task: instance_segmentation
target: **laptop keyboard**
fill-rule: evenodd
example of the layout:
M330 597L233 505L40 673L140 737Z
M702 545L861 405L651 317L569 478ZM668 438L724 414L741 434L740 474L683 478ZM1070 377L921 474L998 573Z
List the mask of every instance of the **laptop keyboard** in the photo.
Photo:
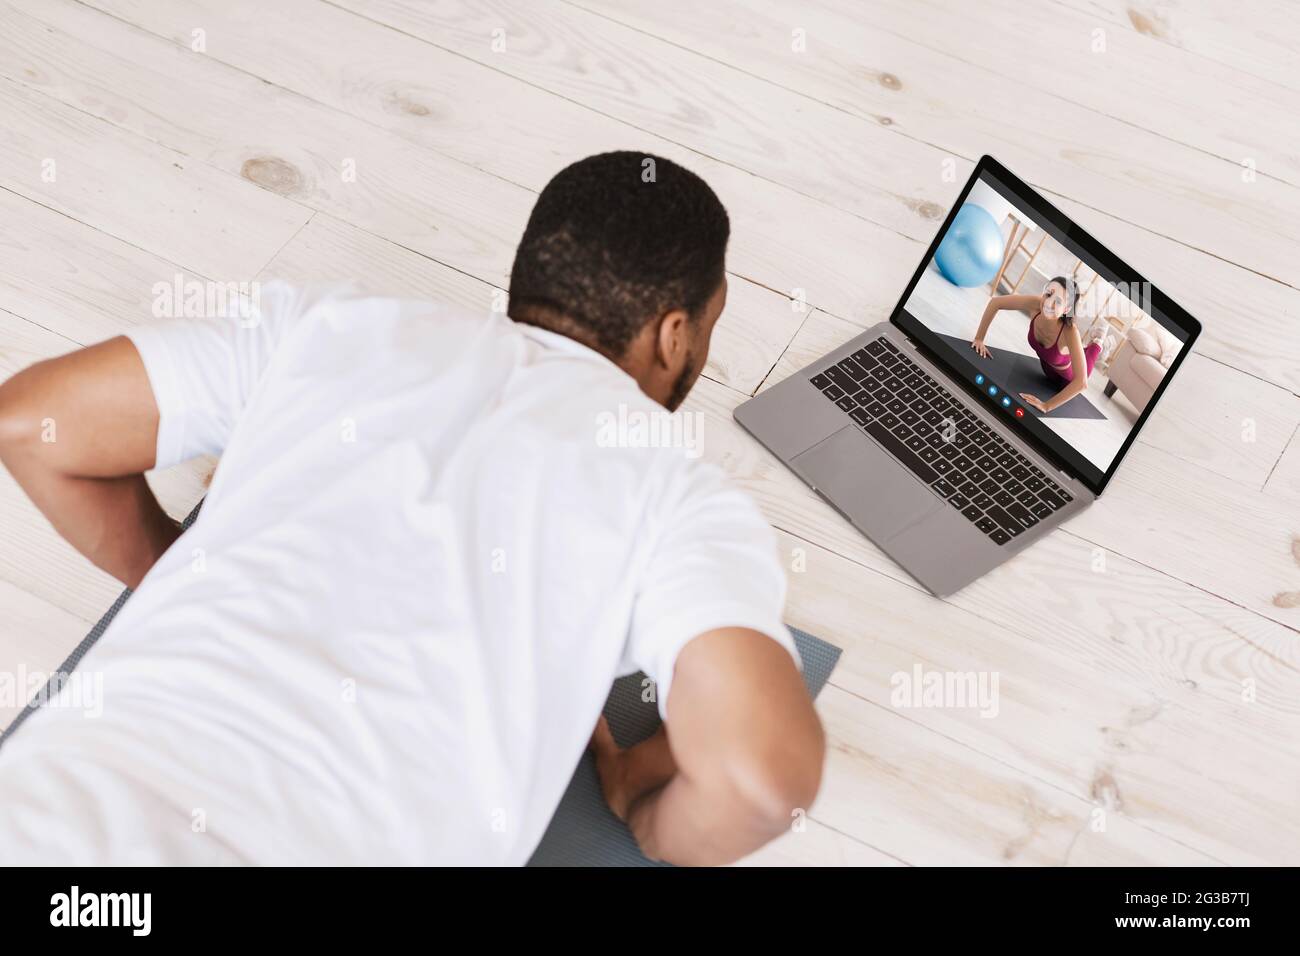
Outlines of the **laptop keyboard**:
M810 379L811 383L904 465L1000 547L1072 501L1070 494L972 413L942 385L882 336Z

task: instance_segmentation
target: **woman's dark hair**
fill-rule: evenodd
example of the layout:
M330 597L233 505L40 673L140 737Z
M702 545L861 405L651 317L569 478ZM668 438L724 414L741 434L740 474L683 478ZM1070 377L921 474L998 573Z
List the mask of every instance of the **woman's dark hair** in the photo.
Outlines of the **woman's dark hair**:
M676 309L684 309L694 320L723 282L729 227L728 214L711 188L698 176L668 159L628 151L594 155L566 167L549 182L538 197L517 250L510 279L508 314L511 318L569 335L618 360L646 323Z
M1066 307L1061 317L1062 323L1067 327L1073 324L1075 320L1074 309L1077 304L1079 293L1078 286L1074 279L1064 276L1057 276L1050 279L1046 285L1057 284L1065 291Z

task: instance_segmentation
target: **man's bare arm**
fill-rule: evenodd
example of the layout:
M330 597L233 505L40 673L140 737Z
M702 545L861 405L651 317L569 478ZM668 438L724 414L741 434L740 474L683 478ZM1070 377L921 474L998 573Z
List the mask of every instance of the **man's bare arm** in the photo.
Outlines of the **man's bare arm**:
M765 635L741 627L710 631L686 645L676 663L665 729L640 745L620 752L602 724L592 741L610 808L627 822L647 856L678 864L707 865L728 863L745 856L789 829L795 810L808 808L819 789L825 750L824 734L801 677L787 651Z
M179 526L163 512L142 474L154 465L159 416L145 368L132 342L121 336L61 357L37 363L0 385L0 460L60 534L93 563L134 588L156 560L179 535Z

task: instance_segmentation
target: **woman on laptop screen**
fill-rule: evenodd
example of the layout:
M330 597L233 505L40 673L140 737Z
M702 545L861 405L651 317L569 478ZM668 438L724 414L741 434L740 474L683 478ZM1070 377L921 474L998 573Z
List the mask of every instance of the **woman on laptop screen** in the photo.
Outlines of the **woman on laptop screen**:
M995 316L1004 309L1032 313L1028 328L1028 343L1038 357L1044 374L1049 381L1062 384L1060 390L1045 400L1024 391L1019 396L1025 404L1044 413L1054 410L1084 391L1102 347L1096 338L1085 347L1075 323L1074 309L1078 298L1078 287L1070 277L1058 276L1049 280L1040 295L996 295L990 298L971 344L975 352L985 359L990 357L984 338Z

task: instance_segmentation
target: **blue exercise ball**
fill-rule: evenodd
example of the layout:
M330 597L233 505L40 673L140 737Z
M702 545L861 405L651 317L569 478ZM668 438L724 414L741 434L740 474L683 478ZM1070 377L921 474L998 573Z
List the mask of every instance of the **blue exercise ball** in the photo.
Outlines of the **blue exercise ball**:
M961 207L936 251L935 261L942 275L953 284L960 287L980 286L992 280L1001 265L1004 249L1004 241L1001 230L994 218L986 209L973 203L966 203Z

